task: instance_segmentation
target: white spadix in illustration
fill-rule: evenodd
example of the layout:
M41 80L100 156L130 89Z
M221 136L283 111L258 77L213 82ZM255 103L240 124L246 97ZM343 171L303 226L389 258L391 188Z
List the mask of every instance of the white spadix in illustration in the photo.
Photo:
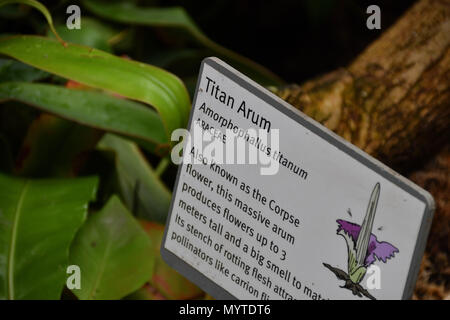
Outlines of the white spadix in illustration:
M376 211L380 193L380 185L381 184L377 183L372 191L371 195L366 212L357 241L356 246L356 259L359 265L364 265L365 260L371 234Z
M324 266L332 271L339 279L347 281L343 287L344 288L351 290L354 295L361 296L365 296L371 299L375 299L369 292L360 285L360 283L366 274L369 266L378 260L386 263L388 259L393 258L395 253L399 252L398 248L388 242L382 241L378 241L377 237L372 232L373 226L381 189L380 183L377 182L372 191L363 221L361 225L340 219L337 222L339 226L336 234L343 236L346 242L348 251L347 273L342 270L325 263Z

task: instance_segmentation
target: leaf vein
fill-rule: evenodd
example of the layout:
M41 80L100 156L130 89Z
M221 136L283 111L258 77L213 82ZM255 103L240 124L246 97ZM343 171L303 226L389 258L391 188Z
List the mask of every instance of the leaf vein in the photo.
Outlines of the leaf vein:
M7 271L8 279L8 298L13 301L14 297L14 272L15 254L17 235L17 231L21 212L26 192L27 192L29 181L26 181L19 198L14 215L13 228L11 234L10 248L8 258L8 267Z

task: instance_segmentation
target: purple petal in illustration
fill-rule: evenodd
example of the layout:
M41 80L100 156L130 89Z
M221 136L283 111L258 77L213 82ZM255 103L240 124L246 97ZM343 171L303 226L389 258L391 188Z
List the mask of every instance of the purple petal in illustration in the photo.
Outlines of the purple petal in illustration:
M380 260L384 263L386 263L388 259L394 257L394 254L399 252L399 250L388 242L379 242L374 234L371 234L368 248L365 261L365 265L366 267L374 263L376 259ZM339 226L337 232L343 230L352 237L353 241L357 241L360 232L361 226L357 224L343 220L339 219L337 222Z
M358 225L354 223L349 222L344 220L339 219L337 222L339 226L337 232L341 231L342 229L350 235L355 243L356 243L360 230L361 227Z

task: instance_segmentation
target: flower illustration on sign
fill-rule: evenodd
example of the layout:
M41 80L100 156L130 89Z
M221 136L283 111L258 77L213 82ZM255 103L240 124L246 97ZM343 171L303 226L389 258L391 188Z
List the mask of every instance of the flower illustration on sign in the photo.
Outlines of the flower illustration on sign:
M377 261L381 261L385 264L389 258L393 258L395 253L399 253L398 249L390 243L382 241L378 241L377 237L372 232L374 220L380 193L380 185L378 182L373 189L370 198L364 219L361 225L340 219L337 220L338 225L337 234L343 237L346 241L348 252L348 259L347 272L325 263L322 264L334 273L338 279L346 281L342 287L351 290L353 294L362 297L363 295L370 299L375 299L367 290L360 285L370 265Z

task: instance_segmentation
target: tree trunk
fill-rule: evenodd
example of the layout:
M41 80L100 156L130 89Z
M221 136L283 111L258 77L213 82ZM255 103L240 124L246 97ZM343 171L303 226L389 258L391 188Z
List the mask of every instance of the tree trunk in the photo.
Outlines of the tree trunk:
M450 0L420 0L394 25L372 44L349 66L300 85L293 85L275 90L279 96L346 139L385 163L403 172L424 160L450 139Z
M430 233L427 244L425 255L422 261L421 267L414 294L414 299L450 299L450 191L450 145L441 150L425 167L420 170L413 173L408 176L411 180L430 192L433 196L436 204L436 208Z

